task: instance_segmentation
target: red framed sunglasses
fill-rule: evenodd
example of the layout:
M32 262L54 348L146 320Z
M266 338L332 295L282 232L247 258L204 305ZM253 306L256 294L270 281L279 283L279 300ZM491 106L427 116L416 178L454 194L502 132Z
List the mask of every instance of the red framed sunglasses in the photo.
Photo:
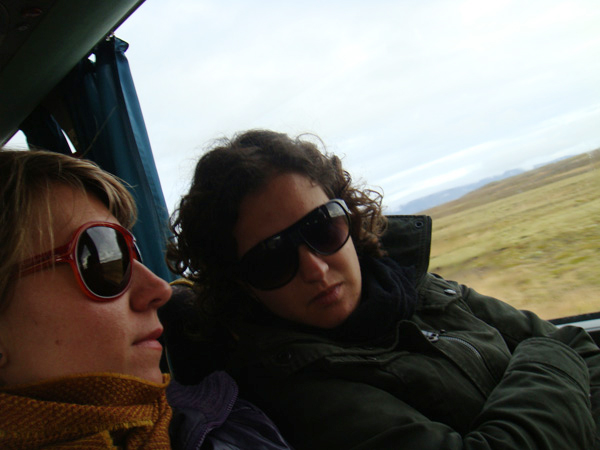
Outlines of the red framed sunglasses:
M84 224L75 231L68 243L49 251L23 261L20 265L20 275L22 276L43 270L57 263L68 263L71 267L80 287L84 293L94 301L109 301L122 295L128 288L131 282L133 259L143 262L135 241L135 237L126 229L118 224L107 222L89 222Z

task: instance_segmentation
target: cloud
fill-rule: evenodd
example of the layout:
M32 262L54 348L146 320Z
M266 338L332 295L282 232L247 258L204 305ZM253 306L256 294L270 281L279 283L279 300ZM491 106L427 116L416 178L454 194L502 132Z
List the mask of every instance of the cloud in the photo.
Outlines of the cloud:
M410 181L440 188L476 176L483 178L505 167L513 168L586 142L594 145L600 133L589 125L597 116L589 108L600 103L600 40L596 29L600 13L595 0L536 0L528 2L497 0L492 2L436 0L427 2L363 1L254 2L175 1L145 2L116 33L131 44L128 54L163 185L170 209L185 188L191 166L210 140L248 128L271 128L292 134L313 132L321 136L330 150L344 155L344 161L355 177L383 187L392 200L419 189L405 182L415 173L421 177Z
M597 125L600 121L600 103L586 108L549 119L533 126L525 132L475 145L427 162L423 164L398 171L386 178L380 179L380 185L386 193L385 204L392 206L397 206L419 197L431 194L437 191L471 183L492 175L499 175L506 171L517 168L529 170L542 163L566 156L582 153L600 148L600 136L597 131Z

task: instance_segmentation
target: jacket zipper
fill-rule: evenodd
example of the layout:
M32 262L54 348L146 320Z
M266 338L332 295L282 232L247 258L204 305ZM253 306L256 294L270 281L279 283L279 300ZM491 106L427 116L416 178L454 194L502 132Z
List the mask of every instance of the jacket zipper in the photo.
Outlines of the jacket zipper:
M442 339L459 343L461 344L471 351L478 359L483 360L483 358L481 354L474 345L463 339L458 337L445 335L443 330L439 333L423 330L422 331L423 335L431 342L434 343Z

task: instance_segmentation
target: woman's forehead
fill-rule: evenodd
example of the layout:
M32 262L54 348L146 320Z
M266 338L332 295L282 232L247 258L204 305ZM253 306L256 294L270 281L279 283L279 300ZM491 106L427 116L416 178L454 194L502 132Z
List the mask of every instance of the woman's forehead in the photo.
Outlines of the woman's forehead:
M100 199L84 190L59 183L52 184L45 198L41 197L39 203L33 206L37 213L32 226L31 238L32 254L38 254L50 250L67 242L75 230L85 222L96 220L118 223Z

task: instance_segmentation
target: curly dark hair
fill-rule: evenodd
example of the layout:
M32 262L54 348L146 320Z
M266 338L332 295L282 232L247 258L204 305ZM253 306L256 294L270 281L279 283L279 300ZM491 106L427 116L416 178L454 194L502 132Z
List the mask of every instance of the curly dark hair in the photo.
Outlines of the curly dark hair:
M233 269L237 261L237 244L233 236L234 227L238 219L239 206L246 195L257 191L275 176L284 173L295 173L306 176L321 187L329 198L339 198L345 201L351 212L351 235L358 255L383 256L383 251L378 240L387 223L381 209L382 196L379 192L354 186L349 173L343 169L340 158L321 150L311 141L316 139L322 145L320 139L312 135L301 135L294 139L285 134L266 130L252 130L238 134L231 140L225 139L217 141L217 145L201 157L197 164L189 191L181 200L178 208L171 217L171 227L174 237L167 250L167 258L172 271L193 281L200 301L217 315L235 315L244 299L248 297L235 278Z

